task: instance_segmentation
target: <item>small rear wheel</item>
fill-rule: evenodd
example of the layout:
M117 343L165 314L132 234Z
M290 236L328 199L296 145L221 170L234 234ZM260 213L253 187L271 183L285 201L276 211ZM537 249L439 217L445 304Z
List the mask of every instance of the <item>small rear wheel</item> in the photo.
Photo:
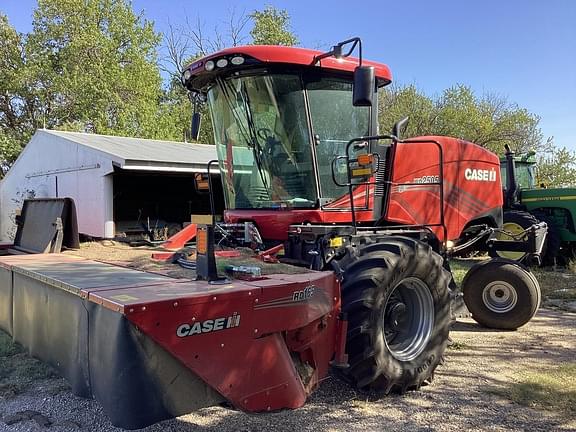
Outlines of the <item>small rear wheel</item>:
M462 287L465 304L471 313L473 318L480 324L489 328L514 330L524 325L535 315L541 300L541 296L539 284L532 274L516 262L505 260L492 260L477 264L470 269L463 280Z
M443 259L426 244L409 238L392 237L373 243L368 240L345 270L342 288L343 310L348 318L347 352L349 356L350 367L343 371L344 376L361 390L384 394L394 391L402 392L419 387L432 379L434 370L441 361L447 344L450 321L450 304L448 288L451 274L443 268Z

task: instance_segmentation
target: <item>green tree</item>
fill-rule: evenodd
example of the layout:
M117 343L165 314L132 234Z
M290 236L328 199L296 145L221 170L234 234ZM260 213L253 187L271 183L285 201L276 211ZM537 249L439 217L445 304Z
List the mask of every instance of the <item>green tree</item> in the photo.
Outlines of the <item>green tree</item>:
M498 153L502 153L505 143L518 152L525 151L543 146L543 136L539 127L539 117L509 102L504 98L489 94L485 94L479 97L468 86L458 85L445 90L439 97L431 98L412 85L405 87L393 87L384 91L380 100L380 124L383 131L389 131L395 122L406 115L410 117L406 136L429 135L446 135L468 140Z
M171 139L176 140L192 141L190 137L190 131L193 106L188 97L188 93L181 83L179 78L173 78L165 91L159 109L159 121L164 134ZM213 143L213 134L211 120L209 113L206 106L200 106L201 119L200 134L197 143Z
M256 45L274 45L291 46L299 44L297 38L290 28L290 17L287 11L278 9L269 5L262 11L255 10L250 16L254 23L253 27L249 34L252 36L252 43Z
M417 89L414 85L403 87L391 86L380 91L379 108L379 119L380 131L383 133L389 133L396 122L408 115L409 121L402 137L410 137L430 134L434 129L434 124L437 114L437 110L433 101Z
M486 93L480 97L476 96L469 86L458 85L445 90L437 102L438 114L436 125L439 134L454 136L468 140L498 153L502 152L506 144L518 152L536 148L543 144L543 136L539 127L540 118L515 104L508 102L505 98Z
M23 39L9 23L7 17L0 14L0 142L0 177L1 179L19 154L24 143L30 136L33 125L34 107L34 99L29 97L29 92L26 85L27 81L27 71L25 65Z
M189 128L191 119L192 108L187 93L180 83L180 76L186 66L196 59L229 46L236 46L246 41L245 29L252 23L251 38L250 44L294 45L298 42L295 35L290 29L290 18L287 10L280 10L268 5L263 11L256 10L251 15L237 14L235 10L230 11L224 31L217 26L212 32L206 32L200 20L188 25L188 29L175 29L171 27L165 36L165 47L168 54L167 58L163 59L163 68L171 77L170 81L164 92L161 102L159 123L167 134L175 139L181 139ZM213 143L213 130L210 116L206 107L201 107L202 123L198 143ZM212 34L211 38L205 35Z
M557 147L553 144L552 140L548 140L546 151L541 151L537 153L537 180L539 184L543 184L547 187L576 187L576 153L565 148L561 147Z
M152 23L135 14L129 0L39 0L33 16L33 29L29 34L20 35L10 25L6 17L0 16L0 164L3 174L38 127L152 138L181 138L181 133L175 134L163 120L162 112L159 108L162 97L162 82L157 62L157 49L162 37L154 31Z
M32 33L27 36L26 53L28 65L35 80L33 84L42 109L43 123L48 127L132 136L153 137L161 135L154 122L161 93L161 80L156 58L160 35L156 34L151 23L134 14L130 3L125 0L40 0L34 13Z

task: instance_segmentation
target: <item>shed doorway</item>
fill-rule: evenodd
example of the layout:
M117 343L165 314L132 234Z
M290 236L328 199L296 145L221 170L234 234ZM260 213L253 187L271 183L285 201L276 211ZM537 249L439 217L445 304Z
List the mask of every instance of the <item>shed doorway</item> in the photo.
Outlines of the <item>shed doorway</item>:
M194 186L194 173L176 173L148 172L124 170L117 168L113 175L113 215L117 239L136 240L142 239L154 241L164 240L177 232L190 222L192 214L210 214L210 199L208 194L198 193ZM219 176L213 176L213 183L216 215L222 215L224 208L224 203L221 183Z

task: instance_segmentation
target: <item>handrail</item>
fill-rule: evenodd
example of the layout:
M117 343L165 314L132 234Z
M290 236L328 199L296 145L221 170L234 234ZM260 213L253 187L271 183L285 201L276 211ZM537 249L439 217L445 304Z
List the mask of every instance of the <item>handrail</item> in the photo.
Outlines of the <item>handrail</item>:
M420 224L414 226L423 226L432 227L437 226L442 228L444 242L448 241L447 236L448 231L445 222L444 181L444 157L442 145L438 141L430 139L416 139L398 140L396 136L392 135L376 135L374 136L366 136L350 139L347 144L345 156L339 156L333 159L332 164L332 177L335 184L339 186L348 186L348 191L350 199L350 206L352 218L352 225L354 230L354 234L357 234L357 223L354 205L353 187L360 185L369 185L384 184L400 186L420 185L420 183L406 182L408 183L393 183L389 181L380 182L376 181L358 182L352 183L352 176L350 167L350 163L358 160L350 158L350 147L355 143L360 142L364 142L368 143L375 140L389 139L393 141L397 144L402 143L408 144L412 143L433 144L438 148L439 170L439 178L438 182L425 183L428 185L435 185L439 186L440 213L440 222L433 224ZM347 178L348 182L345 184L340 184L337 180L335 175L334 164L341 159L345 159L347 167ZM378 170L380 161L378 157Z

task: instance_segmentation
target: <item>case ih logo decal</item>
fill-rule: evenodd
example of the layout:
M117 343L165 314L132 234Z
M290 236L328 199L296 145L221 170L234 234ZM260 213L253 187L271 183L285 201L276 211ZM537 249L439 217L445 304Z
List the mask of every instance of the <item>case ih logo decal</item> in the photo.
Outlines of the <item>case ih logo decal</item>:
M494 169L488 170L476 169L466 168L464 174L466 180L481 181L496 182L496 170Z
M211 319L200 322L196 322L192 324L188 324L186 323L179 326L176 331L177 337L184 337L228 329L238 327L240 323L240 315L236 312L231 316Z

